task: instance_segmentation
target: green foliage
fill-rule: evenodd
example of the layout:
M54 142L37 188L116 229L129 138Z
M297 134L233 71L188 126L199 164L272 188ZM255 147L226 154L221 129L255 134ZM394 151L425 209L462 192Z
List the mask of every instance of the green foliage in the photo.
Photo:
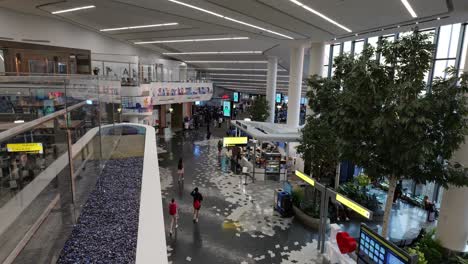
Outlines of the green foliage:
M266 121L269 116L269 105L265 97L263 96L257 96L255 100L253 101L252 105L249 110L249 113L251 117L252 121L257 121L262 122Z
M425 258L424 253L420 251L418 246L415 246L417 247L407 249L408 253L413 254L411 255L416 255L418 256L418 260L417 264L428 264L427 260Z
M307 81L312 90L307 93L310 106L313 112L307 119L308 124L302 132L301 146L297 149L302 155L306 153L311 156L313 165L319 168L321 164L329 164L344 160L350 161L363 168L371 178L389 177L388 199L390 202L397 179L408 178L418 183L435 182L447 188L450 183L459 186L468 186L468 181L462 167L450 162L453 153L463 141L468 129L468 123L464 119L468 114L468 107L466 95L468 88L468 77L465 73L458 77L455 69L449 69L447 79L436 79L430 88L425 83L425 74L429 71L435 46L429 40L431 34L416 32L393 42L380 41L377 50L369 45L365 46L363 53L359 57L348 54L335 58L334 65L335 70L333 78L312 77ZM386 235L392 203L387 201L385 213L383 235ZM376 52L381 55L375 57Z
M292 198L294 206L295 206L308 215L315 218L319 218L320 213L319 209L320 205L319 201L312 202L308 201L306 201L305 196L306 198L305 192L303 188L295 188L292 193Z
M377 199L374 195L371 196L364 192L359 188L359 186L352 182L348 182L344 184L343 184L338 187L338 192L346 196L356 202L373 211L377 211L380 209L378 200Z
M296 207L300 208L305 196L304 191L302 188L294 188L292 192L292 199L293 203Z
M360 173L355 179L359 186L364 187L368 186L371 182L371 181L370 177L363 173Z
M468 259L460 257L461 256L451 255L449 256L447 251L443 248L438 240L434 239L435 228L422 236L421 240L418 241L414 247L405 249L410 253L418 255L418 264L437 264L441 263L454 264L468 264Z

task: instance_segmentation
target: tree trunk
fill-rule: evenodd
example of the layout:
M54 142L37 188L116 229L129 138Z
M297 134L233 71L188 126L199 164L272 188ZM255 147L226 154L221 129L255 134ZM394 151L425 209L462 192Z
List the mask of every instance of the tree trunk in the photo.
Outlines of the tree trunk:
M388 190L386 202L385 207L383 221L382 233L381 235L386 238L388 237L390 220L392 207L393 203L394 194L396 187L397 183L397 179L394 175L389 178L389 190Z

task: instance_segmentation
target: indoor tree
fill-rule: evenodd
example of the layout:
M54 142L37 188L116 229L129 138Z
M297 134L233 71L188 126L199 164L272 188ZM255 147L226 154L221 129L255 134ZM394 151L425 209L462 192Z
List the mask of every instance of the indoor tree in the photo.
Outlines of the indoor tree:
M266 121L269 116L269 105L265 97L263 96L257 96L254 100L249 110L250 117L253 121L257 121L262 122Z
M315 75L308 80L312 90L308 95L313 113L307 120L313 119L318 124L324 123L330 130L330 134L315 141L310 141L305 137L314 133L315 125L306 126L309 131L303 131L303 142L312 142L305 146L303 152L326 148L332 141L336 146L337 160L347 160L363 168L370 177L377 178L387 177L389 185L385 207L382 235L387 236L394 192L398 179L411 179L418 183L435 182L445 187L451 184L457 186L468 185L467 179L461 170L454 168L456 164L451 164L450 159L453 153L464 140L468 127L464 119L468 112L467 102L464 95L468 89L468 79L466 75L458 76L454 69L449 69L446 79L436 78L430 88L426 83L426 74L430 69L435 46L429 41L431 35L416 31L393 42L380 41L377 50L367 44L361 56L354 56L347 54L337 57L334 63L335 71L333 77L323 79Z

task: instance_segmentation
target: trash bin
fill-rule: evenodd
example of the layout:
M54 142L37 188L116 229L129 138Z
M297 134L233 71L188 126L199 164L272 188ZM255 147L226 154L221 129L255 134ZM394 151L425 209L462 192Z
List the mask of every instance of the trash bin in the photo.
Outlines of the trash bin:
M278 195L276 205L276 210L282 215L280 216L287 217L292 216L292 199L291 195L287 192L281 191L283 192L279 192Z
M274 194L274 198L273 207L276 211L277 210L278 194L284 191L282 190L284 189L282 189L278 188L280 189L275 189Z

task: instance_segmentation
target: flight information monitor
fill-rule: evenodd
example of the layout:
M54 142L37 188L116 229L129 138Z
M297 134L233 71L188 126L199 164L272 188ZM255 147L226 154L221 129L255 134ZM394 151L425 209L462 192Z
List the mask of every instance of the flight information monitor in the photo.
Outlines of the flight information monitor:
M226 117L231 117L231 102L229 101L223 101L223 116Z
M281 93L277 93L276 96L276 103L281 103L282 96Z
M233 95L233 101L236 103L240 102L239 101L239 93L238 92L234 92Z
M405 251L401 249L372 230L368 227L362 223L360 231L360 235L358 243L359 244L357 252L358 258L357 264L413 264L417 263L417 257L410 255Z

